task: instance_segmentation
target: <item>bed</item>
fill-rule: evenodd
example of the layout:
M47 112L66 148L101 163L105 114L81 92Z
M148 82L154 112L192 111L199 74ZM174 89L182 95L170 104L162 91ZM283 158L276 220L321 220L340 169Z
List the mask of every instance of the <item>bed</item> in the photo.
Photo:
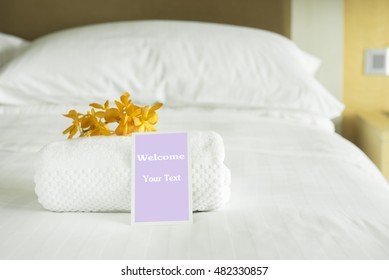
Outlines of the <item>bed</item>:
M86 26L48 35L31 43L2 33L5 49L0 74L0 189L0 259L387 259L389 255L389 186L377 168L359 149L336 133L331 119L341 115L343 106L313 78L319 66L318 59L304 52L287 38L268 31L243 27L185 21L126 21ZM143 104L163 102L164 106L160 111L159 131L213 130L222 135L226 153L225 163L231 171L231 199L224 207L213 211L194 213L192 225L131 227L129 213L59 213L47 211L39 204L34 189L34 173L37 154L48 143L66 138L61 132L70 124L62 115L71 109L84 110L88 103L118 98L124 89L131 90L134 101Z

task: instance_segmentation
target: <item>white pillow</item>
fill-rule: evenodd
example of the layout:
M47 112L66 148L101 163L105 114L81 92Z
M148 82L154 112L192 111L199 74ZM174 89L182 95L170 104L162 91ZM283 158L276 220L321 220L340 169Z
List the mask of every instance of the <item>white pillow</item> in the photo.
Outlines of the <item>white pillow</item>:
M293 42L282 36L271 32L250 28L218 24L172 21L135 21L94 25L72 29L52 34L35 41L23 54L12 61L0 74L0 101L15 104L25 104L33 102L68 103L89 103L93 101L116 98L124 91L130 91L134 101L141 104L161 101L174 106L186 105L265 108L277 108L296 109L323 115L331 118L339 115L342 110L342 104L333 97L315 80L313 76L318 67L318 60L300 50Z
M28 42L23 39L12 35L5 34L0 32L0 67L15 57L18 52L19 50L20 52L21 47L25 46Z

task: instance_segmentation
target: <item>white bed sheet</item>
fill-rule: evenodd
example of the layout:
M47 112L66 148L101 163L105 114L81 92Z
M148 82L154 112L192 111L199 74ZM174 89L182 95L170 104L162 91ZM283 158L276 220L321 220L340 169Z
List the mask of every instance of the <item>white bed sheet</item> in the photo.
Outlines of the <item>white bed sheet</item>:
M231 201L222 209L212 212L195 213L193 225L135 227L130 225L130 215L126 213L54 213L44 210L37 201L33 181L33 162L37 151L46 143L63 138L61 132L70 122L58 113L65 112L68 108L40 106L27 109L0 107L0 234L0 259L389 259L389 188L387 182L366 156L350 143L333 132L330 123L319 119L311 120L302 115L284 116L280 113L270 113L205 109L162 109L158 126L160 131L199 130L214 130L222 135L226 148L226 165L232 170Z

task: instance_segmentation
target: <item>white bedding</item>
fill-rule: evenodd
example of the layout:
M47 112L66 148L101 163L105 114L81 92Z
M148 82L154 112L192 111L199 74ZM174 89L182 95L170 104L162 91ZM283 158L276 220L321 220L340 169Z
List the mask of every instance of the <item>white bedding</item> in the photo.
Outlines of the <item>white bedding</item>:
M196 130L214 130L222 135L226 149L226 165L230 168L232 177L231 201L220 211L195 213L193 225L132 227L129 213L55 213L44 210L37 201L33 181L33 163L36 152L46 143L65 138L61 133L70 121L60 115L70 108L37 106L27 109L0 107L0 259L389 259L389 187L381 174L362 152L334 132L330 122L322 119L307 118L302 114L284 115L280 112L209 109L161 109L159 131Z

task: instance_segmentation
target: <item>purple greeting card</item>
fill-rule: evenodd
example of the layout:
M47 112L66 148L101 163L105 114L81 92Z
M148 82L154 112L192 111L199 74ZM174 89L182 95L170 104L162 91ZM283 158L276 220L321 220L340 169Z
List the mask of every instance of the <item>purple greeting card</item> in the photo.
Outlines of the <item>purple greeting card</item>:
M133 134L132 167L133 165L132 177L132 201L131 212L133 224L168 223L192 222L192 210L191 191L190 156L188 146L188 133L137 133Z

